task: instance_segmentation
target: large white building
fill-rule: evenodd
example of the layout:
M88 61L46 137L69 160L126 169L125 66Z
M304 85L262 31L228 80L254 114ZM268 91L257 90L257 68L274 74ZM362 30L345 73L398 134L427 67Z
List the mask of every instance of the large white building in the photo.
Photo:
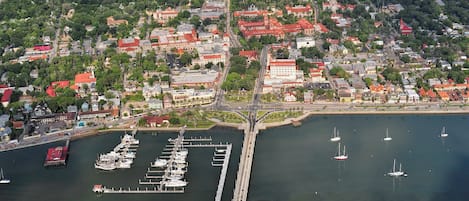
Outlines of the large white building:
M280 88L302 86L304 80L303 71L297 69L296 65L296 61L293 59L269 59L267 65L267 69L264 81L263 93L268 93L274 91L279 91Z
M300 49L304 47L314 47L315 45L315 41L313 37L300 37L296 38L296 41L297 49Z

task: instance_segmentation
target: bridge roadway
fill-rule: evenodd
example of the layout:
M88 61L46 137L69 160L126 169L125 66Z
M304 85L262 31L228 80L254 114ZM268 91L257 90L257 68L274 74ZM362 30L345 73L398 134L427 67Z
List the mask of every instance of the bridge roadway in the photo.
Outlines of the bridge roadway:
M257 111L257 107L259 104L264 75L267 64L267 47L264 47L261 53L261 68L259 72L259 76L255 84L252 102L252 107L250 107L248 118L248 123L245 128L245 132L242 150L234 192L233 201L246 201L247 199L248 192L254 153L255 145L256 141L256 137L259 132L258 128L255 124L259 121L256 119Z

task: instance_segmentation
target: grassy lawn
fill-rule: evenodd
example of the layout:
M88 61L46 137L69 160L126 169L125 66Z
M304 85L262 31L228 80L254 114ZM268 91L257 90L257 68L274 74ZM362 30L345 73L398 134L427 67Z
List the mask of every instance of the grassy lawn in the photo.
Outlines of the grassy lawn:
M257 118L261 117L268 112L264 110L259 110L261 111L257 111Z
M263 122L266 123L281 122L288 118L295 118L300 116L304 114L303 113L302 111L285 111L283 112L275 112L271 113L265 118Z
M228 102L239 102L246 103L251 101L252 97L252 91L238 92L240 91L231 91L225 93L225 100Z
M247 111L242 111L240 112L246 116L250 115L249 114L249 112Z
M277 96L271 93L266 93L268 94L262 94L261 98L261 102L266 103L272 103L279 102L282 100L279 100Z
M214 118L224 122L231 123L244 123L245 121L244 119L237 114L232 112L218 111L211 111L213 112L208 112L206 113L208 118Z

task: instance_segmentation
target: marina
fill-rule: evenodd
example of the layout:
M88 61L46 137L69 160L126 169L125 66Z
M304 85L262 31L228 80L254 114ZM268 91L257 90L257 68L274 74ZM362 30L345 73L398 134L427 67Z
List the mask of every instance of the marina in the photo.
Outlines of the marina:
M136 153L139 142L135 137L137 130L133 130L132 135L125 133L123 137L121 138L121 142L110 152L104 154L100 154L95 162L94 167L100 170L109 171L117 169L126 169L131 168L133 161L136 157Z
M135 194L142 193L146 194L151 193L185 193L185 187L190 183L184 180L184 175L187 173L189 164L186 160L189 150L186 148L214 148L214 155L211 163L212 167L222 167L215 197L215 201L221 201L230 159L230 157L232 150L232 144L225 143L213 144L211 137L198 137L184 138L185 127L182 127L176 139L169 138L168 143L163 150L162 155L156 158L154 162L150 163L150 167L147 168L144 178L138 180L138 185L145 185L150 187L131 189L133 188L119 188L107 187L101 184L94 185L92 191L99 194L101 193L120 194Z

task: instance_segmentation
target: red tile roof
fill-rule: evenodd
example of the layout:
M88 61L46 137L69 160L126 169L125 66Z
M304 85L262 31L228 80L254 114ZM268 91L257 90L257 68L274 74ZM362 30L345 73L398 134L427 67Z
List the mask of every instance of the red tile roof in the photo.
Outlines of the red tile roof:
M312 12L311 6L309 4L305 6L296 6L292 7L290 6L286 6L286 9L288 12L299 13Z
M70 83L70 81L55 81L50 84L46 90L46 92L50 97L54 97L56 96L55 89L56 88L64 88L69 87Z
M92 83L96 82L96 78L93 77L92 73L86 72L88 73L84 73L75 75L75 84L82 83Z
M138 47L139 45L140 40L135 38L131 39L133 38L127 38L125 39L119 39L118 42L118 46L119 48Z
M213 54L211 55L203 55L203 59L220 59L221 57L221 55L219 54Z
M151 124L153 123L158 124L162 124L164 120L165 121L167 121L171 118L167 115L165 116L144 116L143 118L146 120L147 124Z
M239 55L242 56L249 58L257 58L257 52L254 50L245 50L247 51L241 50L243 51L239 51Z
M13 90L11 89L6 89L4 92L2 97L1 100L2 103L5 103L10 101Z

